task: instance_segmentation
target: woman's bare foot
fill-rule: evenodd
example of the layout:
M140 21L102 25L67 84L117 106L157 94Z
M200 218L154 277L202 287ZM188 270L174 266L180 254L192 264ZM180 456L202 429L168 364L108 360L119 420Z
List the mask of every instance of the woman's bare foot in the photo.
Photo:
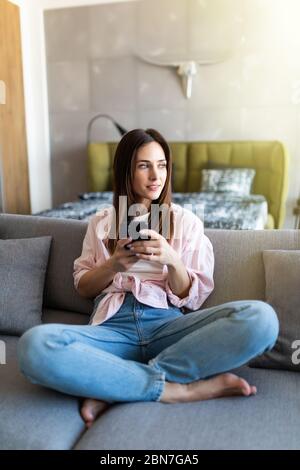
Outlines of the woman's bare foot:
M250 386L246 380L231 373L224 373L210 379L200 380L187 384L183 384L166 382L166 385L160 401L166 403L188 402L204 400L221 397L239 395L248 396L256 394L257 390L255 386Z
M85 399L81 408L81 415L83 419L85 422L87 428L90 428L96 418L110 406L110 404L104 401L99 400L95 399L94 399L89 398Z

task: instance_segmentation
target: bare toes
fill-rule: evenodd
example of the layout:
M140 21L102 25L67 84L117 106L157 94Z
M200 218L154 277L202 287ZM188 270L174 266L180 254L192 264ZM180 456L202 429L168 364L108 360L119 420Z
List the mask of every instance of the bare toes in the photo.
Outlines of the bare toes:
M224 391L226 395L240 395L249 396L256 393L256 387L254 386L250 386L248 382L244 379L234 374L230 373L226 373L220 376L219 377L219 378L224 380L224 386L225 390Z
M106 410L109 406L110 405L106 402L100 400L90 399L85 399L83 405L81 409L81 415L87 427L89 428L100 414Z

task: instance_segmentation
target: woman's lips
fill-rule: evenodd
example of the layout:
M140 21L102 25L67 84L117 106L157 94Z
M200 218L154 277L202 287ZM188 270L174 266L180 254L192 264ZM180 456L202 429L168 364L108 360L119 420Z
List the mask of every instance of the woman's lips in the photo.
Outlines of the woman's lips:
M152 185L154 186L147 186L148 189L152 191L157 191L155 190L159 189L160 186L156 186Z

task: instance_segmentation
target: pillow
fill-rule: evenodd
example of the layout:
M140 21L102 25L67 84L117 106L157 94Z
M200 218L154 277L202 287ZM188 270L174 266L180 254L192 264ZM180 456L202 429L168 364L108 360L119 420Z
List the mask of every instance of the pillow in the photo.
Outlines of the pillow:
M229 168L225 169L202 169L202 175L201 192L220 192L233 193L241 195L250 195L252 183L255 175L255 170L246 168Z
M52 237L46 236L37 238L15 239L0 240L0 283L1 287L0 294L0 331L4 334L9 334L20 335L28 329L41 323L43 296L44 284L50 246Z
M263 252L263 257L265 269L266 289L266 301L273 306L278 316L280 325L279 337L273 349L256 358L249 363L251 367L292 370L300 372L300 250L268 250Z

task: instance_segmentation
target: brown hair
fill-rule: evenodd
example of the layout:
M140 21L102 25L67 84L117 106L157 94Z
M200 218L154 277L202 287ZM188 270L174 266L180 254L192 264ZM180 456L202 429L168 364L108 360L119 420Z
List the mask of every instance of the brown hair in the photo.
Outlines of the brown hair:
M172 198L171 185L172 159L171 151L167 142L159 132L153 129L134 129L125 134L120 141L117 147L114 159L113 168L113 187L114 193L113 200L113 204L116 216L115 226L116 230L116 237L109 237L106 243L110 253L113 254L119 239L120 216L119 209L119 196L127 196L127 203L128 207L137 202L136 197L133 191L133 180L135 168L135 161L137 152L140 147L152 142L156 142L161 145L165 155L167 163L167 176L165 184L158 198L152 202L159 205L163 204L169 207L168 211L170 216L170 240L174 233L174 216L171 207ZM162 234L162 214L160 211L159 216L159 227L156 228L158 233ZM151 206L150 211L148 225L149 229L151 226ZM123 221L123 214L121 218Z

